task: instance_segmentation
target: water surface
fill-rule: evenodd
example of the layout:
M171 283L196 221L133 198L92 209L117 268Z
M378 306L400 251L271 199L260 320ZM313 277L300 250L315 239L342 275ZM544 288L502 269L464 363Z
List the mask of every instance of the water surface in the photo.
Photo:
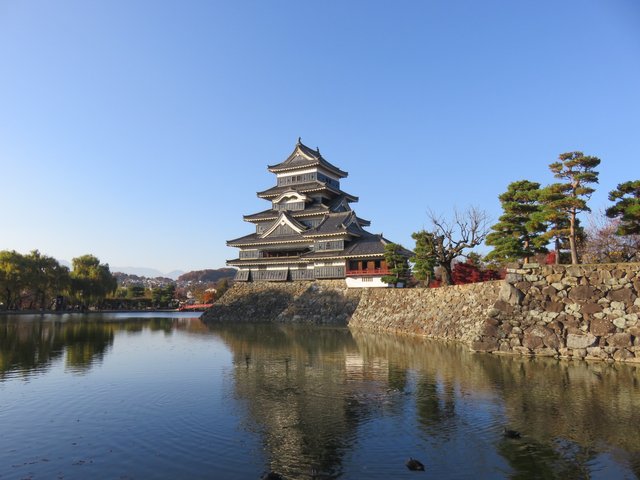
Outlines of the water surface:
M358 332L340 328L261 325L206 326L188 314L93 314L57 316L0 316L0 479L55 478L258 479L264 471L274 470L291 479L330 478L352 479L427 478L638 478L640 474L640 369L631 365L587 364L475 354L452 344ZM426 473L409 472L403 464L411 456L424 462ZM504 427L520 431L521 439L504 438Z

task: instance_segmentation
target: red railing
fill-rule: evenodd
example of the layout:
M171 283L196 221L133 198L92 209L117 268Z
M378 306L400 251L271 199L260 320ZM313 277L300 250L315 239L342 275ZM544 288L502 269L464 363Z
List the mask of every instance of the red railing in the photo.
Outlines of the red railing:
M386 275L390 274L389 268L376 268L372 269L366 269L346 270L346 276L371 276Z

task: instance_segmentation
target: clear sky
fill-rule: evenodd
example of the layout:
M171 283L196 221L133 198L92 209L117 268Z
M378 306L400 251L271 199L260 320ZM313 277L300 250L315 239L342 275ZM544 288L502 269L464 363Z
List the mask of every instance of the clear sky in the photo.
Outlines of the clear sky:
M412 248L411 233L428 225L427 209L449 215L455 207L479 206L496 221L501 211L497 197L510 182L524 178L546 184L554 181L547 167L562 152L577 150L602 158L600 184L590 203L594 211L608 206L607 193L621 182L640 178L640 2L634 0L442 1L297 1L28 0L0 0L0 249L35 250L65 260L90 252L113 266L153 267L163 272L221 267L238 253L224 241L251 233L253 227L241 218L269 206L255 194L276 184L265 166L285 160L299 138L349 174L341 188L361 198L353 207L359 216L373 221L369 230Z

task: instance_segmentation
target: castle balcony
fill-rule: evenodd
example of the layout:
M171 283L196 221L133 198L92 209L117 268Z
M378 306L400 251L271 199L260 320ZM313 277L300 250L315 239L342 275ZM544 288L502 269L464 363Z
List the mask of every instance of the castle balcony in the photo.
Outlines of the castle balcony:
M391 273L388 268L374 268L370 269L350 269L346 270L346 276L377 276L390 275Z
M377 259L365 259L363 260L351 260L347 262L346 276L350 277L361 276L382 276L391 274L388 266L385 260Z

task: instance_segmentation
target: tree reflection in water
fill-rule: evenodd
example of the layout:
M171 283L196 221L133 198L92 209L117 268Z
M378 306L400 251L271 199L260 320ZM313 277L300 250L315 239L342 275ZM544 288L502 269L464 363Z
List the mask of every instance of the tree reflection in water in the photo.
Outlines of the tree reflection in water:
M179 335L181 342L161 342L153 345L185 345L185 352L218 336L232 355L230 402L223 401L220 414L236 419L235 413L224 410L242 405L243 428L258 434L265 452L240 452L259 464L267 454L266 470L278 471L288 478L311 478L312 471L321 473L324 478L404 478L415 475L403 465L412 456L424 462L430 477L569 478L640 476L640 439L636 432L640 419L640 386L637 367L475 354L455 344L354 331L343 328L254 324L204 326L201 322L167 318L146 318L111 321L109 317L86 317L65 321L8 321L0 318L0 387L5 379L33 376L63 361L69 372L84 374L106 357L122 337L134 337L147 330L174 335L176 330L199 337L198 343ZM200 379L199 373L206 365L193 366L192 357L175 355L177 377L151 381L161 394L190 385L194 392L204 392L201 382L211 382L209 375ZM210 419L197 434L211 439L219 417L189 410L188 418ZM521 438L513 439L503 437L503 427L522 432ZM177 422L176 439L189 433L184 423ZM127 344L132 350L138 347L135 337ZM129 387L124 383L121 392L126 399ZM154 350L155 355L170 355L169 351ZM171 415L187 415L178 407ZM193 372L185 384L183 372ZM254 435L239 434L243 441Z
M294 478L305 477L314 468L330 477L343 475L345 454L357 446L362 426L385 417L401 417L401 412L414 407L416 424L423 439L434 446L433 457L442 445L459 450L456 455L472 455L474 447L489 448L503 460L493 467L495 475L513 478L587 478L599 456L613 455L630 470L637 473L640 444L637 429L640 419L640 391L637 380L638 370L635 366L561 362L550 359L533 359L474 354L460 346L413 338L406 338L339 329L246 324L210 327L233 351L235 391L238 399L246 404L249 416L246 427L259 433L270 458L270 469ZM507 439L501 434L504 426L522 431L522 439ZM430 466L432 472L438 469L437 457ZM443 462L441 474L449 468ZM471 464L467 473L475 472Z
M176 319L165 318L139 319L135 321L120 322L91 320L86 317L78 320L56 321L37 319L30 319L26 321L1 319L0 324L0 381L8 374L29 376L46 369L57 359L64 357L66 367L75 373L82 373L103 360L104 356L113 345L115 332L121 329L130 333L142 332L145 328L155 331L160 330L171 334Z

